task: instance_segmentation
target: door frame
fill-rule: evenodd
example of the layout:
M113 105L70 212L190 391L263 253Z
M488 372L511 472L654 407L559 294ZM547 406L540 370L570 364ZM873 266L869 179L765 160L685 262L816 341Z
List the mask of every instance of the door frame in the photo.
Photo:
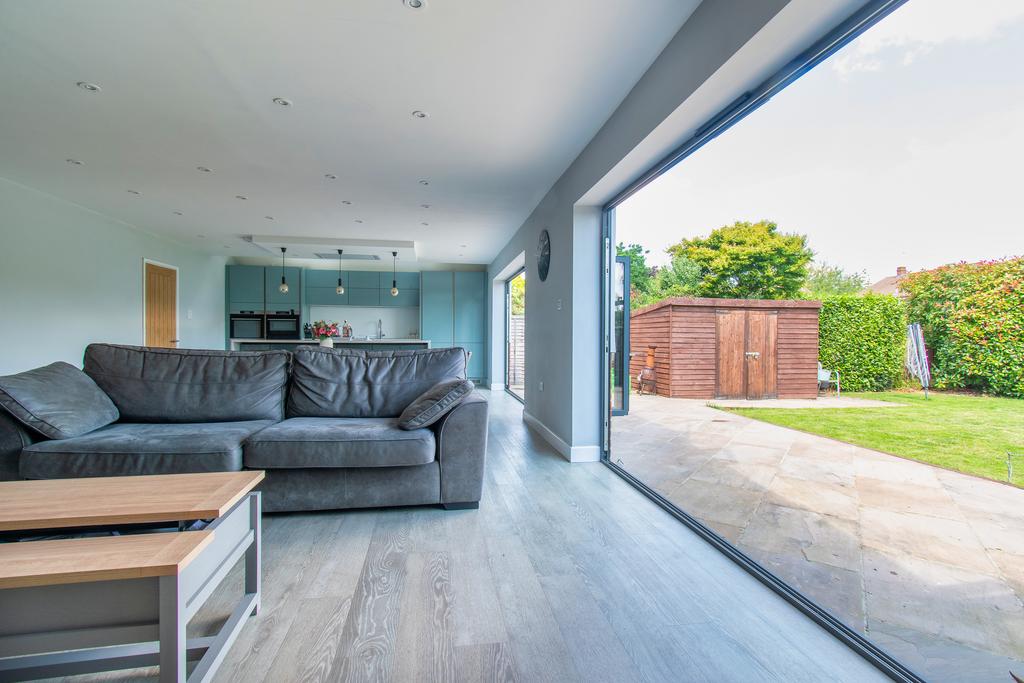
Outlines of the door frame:
M504 280L504 305L505 309L504 322L504 344L503 344L505 360L504 365L505 372L504 381L504 387L506 392L521 403L525 404L525 396L520 396L511 390L509 382L510 367L509 359L511 317L511 281L522 275L525 281L526 266L524 266ZM525 377L526 369L524 356L524 395L525 393ZM526 314L524 310L524 319Z
M611 309L610 262L613 257L612 240L615 236L614 215L617 206L767 102L778 93L903 5L908 0L870 0L759 85L745 92L699 127L694 135L634 180L604 205L601 234L600 306L601 333L598 340L601 349L598 371L601 390L601 461L621 477L719 551L893 680L909 683L925 683L924 679L876 644L848 626L788 583L782 580L699 521L611 460L609 342L612 331Z
M180 315L180 268L174 265L144 257L142 261L141 273L142 283L142 345L145 346L146 338L146 303L147 299L146 270L146 265L149 264L176 271L175 281L175 331L176 337L180 340L181 336Z

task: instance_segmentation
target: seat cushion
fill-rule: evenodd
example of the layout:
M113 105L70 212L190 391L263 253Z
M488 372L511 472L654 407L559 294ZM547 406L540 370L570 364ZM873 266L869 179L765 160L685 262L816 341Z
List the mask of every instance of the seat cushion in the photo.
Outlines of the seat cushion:
M118 409L90 377L77 368L65 362L56 362L49 365L13 375L0 377L0 405L23 424L50 439L65 439L79 436L115 422L119 416Z
M254 352L166 349L105 344L90 344L85 351L84 370L112 400L119 410L121 422L156 423L185 423L222 422L283 419L285 391L291 355L286 351Z
M363 417L383 418L396 417L420 395L441 381L466 378L466 352L460 348L417 350L368 351L348 349L329 349L307 346L296 349L288 398L288 417Z
M435 459L436 446L434 434L430 429L401 430L395 418L291 418L267 428L252 437L244 446L244 463L246 467L266 469L281 468L339 468L408 466L427 464Z
M155 424L117 423L79 437L56 441L41 441L23 449L19 471L23 477L36 479L78 477L134 475L240 470L242 466L242 443L253 434L274 423L268 420L254 421L189 424Z

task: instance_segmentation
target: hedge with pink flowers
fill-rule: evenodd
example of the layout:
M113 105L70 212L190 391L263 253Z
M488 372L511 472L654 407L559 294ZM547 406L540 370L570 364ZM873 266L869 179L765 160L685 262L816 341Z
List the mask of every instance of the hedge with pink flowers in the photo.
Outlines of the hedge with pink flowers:
M1024 398L1024 257L1003 260L956 264L909 275L899 284L908 297L909 321L921 323L931 357L933 380L936 388L973 390L1005 396Z

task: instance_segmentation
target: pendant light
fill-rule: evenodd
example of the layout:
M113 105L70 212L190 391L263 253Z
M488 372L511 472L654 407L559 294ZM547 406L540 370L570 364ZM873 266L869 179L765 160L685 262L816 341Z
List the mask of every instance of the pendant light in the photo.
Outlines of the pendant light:
M287 294L289 291L289 286L286 281L285 272L285 257L286 247L281 247L282 260L281 273L281 283L278 289L283 294Z
M343 250L341 249L337 249L338 257L338 275L336 291L336 295L343 295L345 292L345 288L342 281L342 274L341 270L342 264L341 265Z
M390 291L391 296L395 297L399 294L399 290L397 287L396 277L397 263L397 251L392 251L393 259L393 274L392 287Z

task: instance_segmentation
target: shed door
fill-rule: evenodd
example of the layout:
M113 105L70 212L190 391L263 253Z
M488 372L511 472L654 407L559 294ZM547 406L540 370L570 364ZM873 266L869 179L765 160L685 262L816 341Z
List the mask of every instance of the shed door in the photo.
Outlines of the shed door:
M717 379L716 398L744 398L746 394L745 360L746 312L741 310L718 310L716 315L717 367Z
M747 380L746 391L746 399L777 398L777 323L778 317L776 312L748 311L746 323L746 343L745 360Z

